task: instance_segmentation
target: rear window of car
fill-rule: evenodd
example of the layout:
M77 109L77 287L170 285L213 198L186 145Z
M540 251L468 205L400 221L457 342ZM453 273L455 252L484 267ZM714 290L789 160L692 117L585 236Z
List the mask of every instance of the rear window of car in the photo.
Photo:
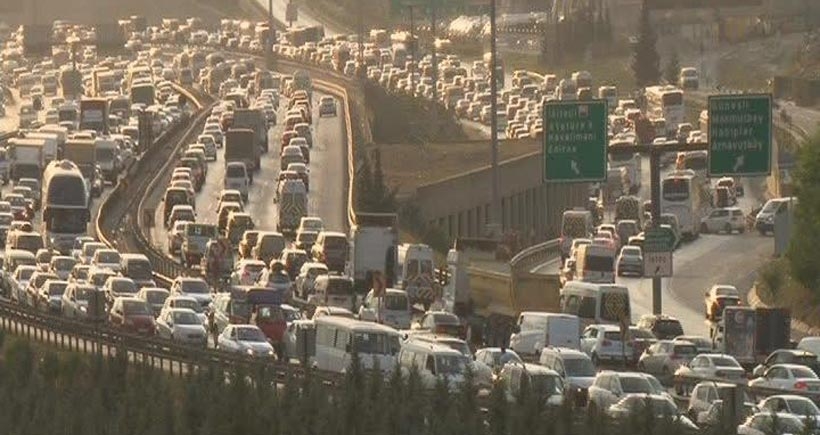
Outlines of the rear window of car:
M667 336L677 336L683 334L683 329L679 321L675 320L660 320L655 323L653 330L657 333Z
M229 165L226 171L226 176L232 178L237 178L246 176L244 167L237 165Z
M347 240L342 237L327 237L325 243L325 247L332 249L343 249L347 247Z
M695 356L697 353L697 348L693 345L674 345L674 353L678 355L689 356Z

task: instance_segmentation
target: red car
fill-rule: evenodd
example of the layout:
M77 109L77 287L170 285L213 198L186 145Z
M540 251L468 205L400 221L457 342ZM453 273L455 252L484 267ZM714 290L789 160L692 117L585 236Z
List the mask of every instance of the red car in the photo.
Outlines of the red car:
M130 333L152 336L156 333L156 326L154 317L151 308L146 301L133 297L119 297L114 300L109 315L109 321L114 327Z

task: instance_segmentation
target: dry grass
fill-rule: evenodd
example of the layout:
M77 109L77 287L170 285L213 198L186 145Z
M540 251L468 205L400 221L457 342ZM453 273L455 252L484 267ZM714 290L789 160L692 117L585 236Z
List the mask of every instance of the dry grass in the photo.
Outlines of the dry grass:
M380 149L383 169L389 185L398 187L400 195L410 193L418 186L489 165L490 161L490 151L489 140L478 142L460 142L419 145L415 144L392 144L370 145L365 148L367 153L376 146ZM533 140L523 140L521 141L502 141L499 147L499 162L541 150L540 142Z
M786 260L778 259L764 266L759 272L756 290L758 296L765 305L789 308L793 319L797 319L813 327L820 327L820 297L791 278Z

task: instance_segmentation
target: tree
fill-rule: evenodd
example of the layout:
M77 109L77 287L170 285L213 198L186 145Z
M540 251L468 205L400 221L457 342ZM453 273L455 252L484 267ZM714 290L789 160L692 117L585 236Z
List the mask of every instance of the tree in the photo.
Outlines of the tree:
M668 84L673 84L677 83L680 71L680 64L677 52L673 51L668 59L664 69L664 78Z
M648 5L646 0L644 0L642 4L637 40L633 46L632 67L635 78L636 84L640 89L653 84L657 84L660 80L660 59L656 47L657 37L652 27Z
M795 186L795 191L800 207L795 207L794 222L795 228L791 233L798 236L791 239L787 253L791 271L796 280L811 291L820 294L820 258L817 254L816 247L820 245L820 222L817 218L820 214L820 130L814 136L801 146L798 153L797 169L794 176Z

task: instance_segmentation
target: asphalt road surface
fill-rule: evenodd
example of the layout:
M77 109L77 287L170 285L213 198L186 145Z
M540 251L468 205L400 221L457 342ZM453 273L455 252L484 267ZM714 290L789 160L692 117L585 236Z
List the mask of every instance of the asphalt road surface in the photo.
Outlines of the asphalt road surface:
M333 231L345 231L347 216L346 208L347 190L346 176L347 146L343 120L343 104L337 104L338 113L336 117L319 117L318 106L314 106L312 127L314 144L311 152L310 171L310 190L308 194L308 209L309 215L322 217L326 229ZM262 169L254 175L254 182L249 191L249 199L246 211L252 215L257 229L276 231L278 209L273 200L276 190L276 182L279 172L280 139L283 129L282 125L277 125L269 130L269 152L262 155ZM217 162L210 163L206 181L201 190L197 195L197 207L198 221L216 224L218 196L223 188L225 171L223 149L218 151ZM152 243L167 253L167 232L161 224L153 228L151 233ZM162 207L157 206L155 222L163 222ZM313 100L315 105L323 95L314 91ZM279 119L283 120L284 110L279 110Z

